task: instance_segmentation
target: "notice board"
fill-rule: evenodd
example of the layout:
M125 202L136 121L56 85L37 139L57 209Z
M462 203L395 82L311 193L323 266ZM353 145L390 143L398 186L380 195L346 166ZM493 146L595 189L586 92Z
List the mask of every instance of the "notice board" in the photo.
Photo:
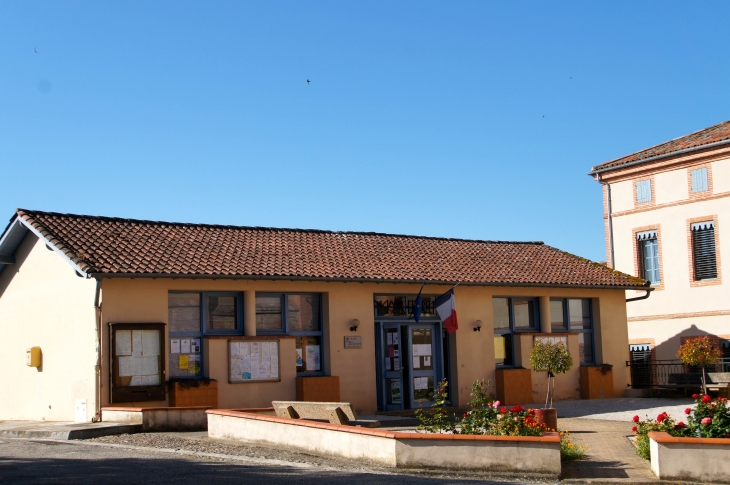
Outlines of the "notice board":
M141 324L110 324L111 350L111 403L147 401L165 400L164 337L164 324L159 323Z
M260 340L228 340L229 369L229 383L274 382L280 381L280 351L279 340L264 339Z

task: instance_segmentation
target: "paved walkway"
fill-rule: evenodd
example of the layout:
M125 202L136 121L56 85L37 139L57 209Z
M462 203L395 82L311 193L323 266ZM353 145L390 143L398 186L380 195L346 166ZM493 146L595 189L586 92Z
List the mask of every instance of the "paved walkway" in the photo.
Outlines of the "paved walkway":
M16 421L0 421L0 437L13 438L30 438L41 439L45 438L66 440L83 439L127 433L135 433L141 431L142 425L109 422L93 423L57 422L47 421Z
M577 400L556 401L552 404L558 411L559 418L565 417L628 422L632 420L633 416L639 415L642 420L648 417L655 419L657 415L665 411L676 420L682 420L686 417L684 410L689 407L694 407L694 401L690 399L628 398L615 398L613 399ZM542 407L536 403L524 407Z

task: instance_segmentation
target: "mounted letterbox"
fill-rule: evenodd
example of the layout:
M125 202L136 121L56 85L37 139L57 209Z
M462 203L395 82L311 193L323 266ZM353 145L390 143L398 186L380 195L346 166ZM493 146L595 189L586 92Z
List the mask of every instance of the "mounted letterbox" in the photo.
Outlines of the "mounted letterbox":
M27 350L27 365L33 367L40 367L41 363L41 347L33 347Z

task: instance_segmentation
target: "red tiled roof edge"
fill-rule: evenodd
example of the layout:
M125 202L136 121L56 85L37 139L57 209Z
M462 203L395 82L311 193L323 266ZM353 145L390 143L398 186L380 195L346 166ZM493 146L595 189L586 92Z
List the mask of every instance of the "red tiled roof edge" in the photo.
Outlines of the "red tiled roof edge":
M390 234L174 223L56 213L18 209L17 216L35 229L87 274L98 276L247 278L322 280L329 281L392 282L479 285L576 287L634 289L649 287L645 281L538 242L505 242L394 235Z
M590 173L592 175L596 173L620 168L628 164L639 163L658 158L668 157L679 152L683 152L687 150L701 150L719 143L726 143L730 144L730 120L720 123L697 131L653 146L616 159L594 166Z

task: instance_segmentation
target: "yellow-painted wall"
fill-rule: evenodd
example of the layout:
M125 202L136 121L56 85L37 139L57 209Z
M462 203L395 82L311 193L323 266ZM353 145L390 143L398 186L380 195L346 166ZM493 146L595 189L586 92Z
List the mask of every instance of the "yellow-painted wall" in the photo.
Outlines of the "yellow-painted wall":
M75 421L75 399L86 399L86 421L90 420L95 411L96 326L94 305L95 281L78 277L72 267L57 254L47 249L44 243L30 232L15 253L16 263L7 266L0 276L0 367L3 393L0 397L0 419L62 421ZM38 368L26 366L26 350L39 345L42 353L42 366Z
M167 293L172 290L259 292L314 292L323 294L325 346L323 350L327 374L340 376L341 400L352 403L359 413L376 412L377 404L373 294L417 294L420 285L291 281L184 279L131 279L113 278L103 280L104 355L108 357L108 323L167 323ZM468 402L471 383L477 379L495 380L492 314L492 296L509 296L594 298L594 312L602 325L603 343L596 338L596 354L604 356L601 362L614 364L616 394L621 396L629 380L623 364L629 358L624 291L545 288L523 288L458 286L455 291L460 329L454 334L456 353L451 359L458 387L451 400L463 406ZM219 406L224 407L255 407L267 405L272 400L290 400L295 395L293 362L282 361L282 383L227 384L225 339L205 339L208 351L204 357L209 376L219 380ZM571 349L576 363L574 371L558 380L559 395L565 398L578 396L577 342ZM344 336L357 335L362 337L362 349L344 349ZM108 358L104 358L104 404L108 405ZM427 294L438 294L446 291L448 286L426 286ZM353 318L361 321L356 334L349 330ZM284 346L294 346L293 340L286 339L282 341L282 356L286 355ZM473 327L476 320L482 320L482 331L474 332ZM140 405L165 405L161 402Z

